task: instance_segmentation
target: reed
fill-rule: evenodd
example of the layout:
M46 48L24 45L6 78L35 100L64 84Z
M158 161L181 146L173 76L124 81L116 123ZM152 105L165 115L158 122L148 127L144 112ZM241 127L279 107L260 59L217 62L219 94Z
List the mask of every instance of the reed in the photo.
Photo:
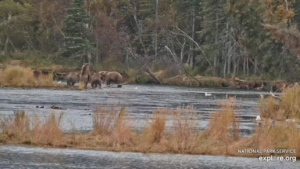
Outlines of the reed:
M275 122L274 126L267 117L262 125L258 125L251 137L245 138L240 138L240 124L234 98L230 98L220 104L220 111L212 112L210 121L207 129L200 131L197 127L199 116L192 107L180 108L174 110L166 108L160 108L154 111L151 119L146 118L146 126L142 132L138 132L134 131L128 119L125 107L120 110L115 107L97 107L93 115L93 129L90 133L84 134L76 133L76 128L72 134L64 134L60 125L63 115L57 117L54 113L50 113L49 117L45 119L37 116L33 116L29 117L25 112L17 112L11 117L2 117L0 121L0 142L8 144L27 144L39 146L60 147L66 147L84 149L119 151L125 151L149 153L171 153L194 154L247 156L256 157L262 154L242 154L238 153L238 149L259 149L262 151L265 149L295 149L297 154L284 154L300 157L300 132L297 126L297 121L288 123L286 122ZM290 110L296 113L297 107L284 106L280 104L279 109ZM297 94L297 92L291 92L287 89L282 97L293 97L297 99L292 93ZM172 124L170 129L167 129L166 125L169 121ZM272 109L267 104L266 108Z

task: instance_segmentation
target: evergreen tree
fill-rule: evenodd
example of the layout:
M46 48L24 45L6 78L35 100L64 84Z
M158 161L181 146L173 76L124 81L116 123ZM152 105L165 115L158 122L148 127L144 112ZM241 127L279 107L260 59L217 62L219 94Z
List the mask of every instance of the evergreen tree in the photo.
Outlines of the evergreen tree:
M294 10L295 14L294 19L293 17L293 22L297 24L299 30L300 26L300 1L295 1L293 5Z
M213 63L214 67L212 71L213 75L218 76L223 74L225 61L227 56L227 53L228 35L227 26L233 24L231 19L230 21L225 9L227 0L202 0L200 4L201 8L200 14L203 18L202 25L203 28L198 32L203 42L202 47L205 52L210 54L210 58ZM209 71L208 65L202 60L204 59L198 56L197 62L202 71Z
M74 0L71 6L67 11L67 15L65 19L64 26L62 30L64 32L65 36L64 42L62 47L60 50L60 52L63 56L74 59L80 59L78 58L85 59L86 55L87 57L87 61L90 62L91 58L90 59L91 52L93 48L92 38L92 34L90 29L91 19L87 11L84 7L84 0Z

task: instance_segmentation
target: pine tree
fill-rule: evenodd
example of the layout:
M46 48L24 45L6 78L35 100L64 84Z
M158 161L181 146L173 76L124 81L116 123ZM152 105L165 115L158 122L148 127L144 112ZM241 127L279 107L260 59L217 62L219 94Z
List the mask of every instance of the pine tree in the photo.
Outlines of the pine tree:
M90 59L90 54L93 48L92 38L92 34L90 28L89 30L89 26L91 22L91 18L88 13L86 9L84 7L84 0L74 0L71 6L67 11L67 15L65 19L64 26L62 30L64 32L65 36L64 42L62 48L60 48L60 53L65 57L67 57L73 59L85 59L86 56L88 56L87 61L90 62L91 58Z
M293 5L294 10L295 14L294 18L292 19L294 23L296 23L298 27L299 30L300 26L300 1L295 1Z
M234 39L228 37L236 37L229 34L229 33L233 33L236 31L228 31L228 29L232 27L235 23L233 19L227 14L225 9L227 0L202 0L201 4L200 2L201 8L200 14L203 18L202 25L203 26L202 30L198 32L204 43L202 45L203 50L207 53L210 53L211 58L210 58L213 62L213 68L212 72L215 76L223 74L223 76L226 76L227 64L228 60L227 56L230 56L227 54L228 50L228 46L233 46L228 43ZM197 60L201 67L206 68L201 71L209 70L209 68L203 64L202 58L198 56Z

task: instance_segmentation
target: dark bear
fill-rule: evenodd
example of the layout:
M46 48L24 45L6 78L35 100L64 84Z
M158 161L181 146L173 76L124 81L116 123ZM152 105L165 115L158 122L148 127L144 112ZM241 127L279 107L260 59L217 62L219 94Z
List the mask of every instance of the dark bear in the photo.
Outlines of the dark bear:
M92 88L96 88L97 87L101 88L101 83L102 79L101 81L101 75L98 73L93 73L93 75L91 77L91 84Z
M73 72L69 73L66 77L67 86L68 85L72 85L73 87L75 83L79 81L80 77L80 74L78 73Z
M123 79L122 75L119 73L115 71L113 72L102 71L102 73L100 73L101 77L101 80L105 80L106 81L106 85L109 86L110 86L110 83L115 83L119 86L117 87L122 87L122 83L121 85Z
M104 82L106 77L106 73L107 75L108 71L99 71L98 73L100 76L101 81L103 81Z
M35 79L38 79L39 77L42 73L40 70L35 70L33 71Z

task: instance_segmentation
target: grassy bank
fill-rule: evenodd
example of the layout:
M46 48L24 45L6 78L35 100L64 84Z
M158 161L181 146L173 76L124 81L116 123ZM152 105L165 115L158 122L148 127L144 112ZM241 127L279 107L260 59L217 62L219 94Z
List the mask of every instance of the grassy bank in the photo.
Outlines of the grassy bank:
M33 58L29 58L33 60L24 59L26 60L6 60L2 66L0 65L0 86L15 87L42 88L51 88L66 89L70 87L53 83L53 73L57 74L56 79L61 79L70 72L79 72L81 68L71 67L64 67L61 65L56 65L47 59L40 62ZM169 68L161 67L154 65L150 70L155 77L160 81L162 85L189 86L214 87L228 87L238 89L248 89L265 90L270 91L272 87L274 92L275 91L281 92L284 88L294 85L283 81L265 81L255 78L244 80L236 78L226 78L206 76L201 76L196 72L189 71L188 76L183 71L179 71L174 67L170 66ZM148 73L139 71L139 68L127 70L119 64L110 62L101 66L98 65L92 67L92 71L96 72L104 70L107 71L117 71L121 73L124 79L124 82L135 84L144 84L155 83L155 81ZM43 76L35 77L35 72L39 72Z
M7 67L3 70L0 69L0 86L5 87L13 87L34 88L59 88L63 89L66 88L70 88L67 86L58 84L53 81L53 74L43 75L41 75L37 77L34 76L34 71L30 68L18 66L10 66L8 67Z
M127 118L125 108L118 112L114 109L97 108L93 115L93 129L90 133L84 134L77 134L75 127L73 134L64 134L60 126L63 114L56 118L53 112L46 120L37 116L31 117L27 116L25 112L17 113L11 117L1 119L0 128L2 132L0 135L0 142L4 144L12 144L53 147L64 147L82 149L137 152L150 153L171 153L194 154L241 156L254 157L262 155L260 154L238 153L238 150L247 149L258 149L263 152L266 149L295 149L296 154L272 154L275 155L287 155L300 157L300 132L297 126L297 122L300 116L300 86L284 90L279 104L270 98L263 100L261 106L262 125L258 126L249 138L240 138L240 123L239 119L236 115L235 102L233 98L226 100L220 104L220 111L213 112L207 130L196 130L194 128L199 117L191 108L172 110L165 108L154 110L152 120L146 119L147 124L141 133L135 132L132 127ZM166 129L166 120L169 119L173 121L173 128L169 130ZM286 119L295 119L295 122L286 122ZM271 124L270 119L275 120L275 125ZM281 118L274 118L280 115ZM273 153L263 153L269 155ZM276 110L273 105L277 106ZM266 102L270 104L263 104Z

